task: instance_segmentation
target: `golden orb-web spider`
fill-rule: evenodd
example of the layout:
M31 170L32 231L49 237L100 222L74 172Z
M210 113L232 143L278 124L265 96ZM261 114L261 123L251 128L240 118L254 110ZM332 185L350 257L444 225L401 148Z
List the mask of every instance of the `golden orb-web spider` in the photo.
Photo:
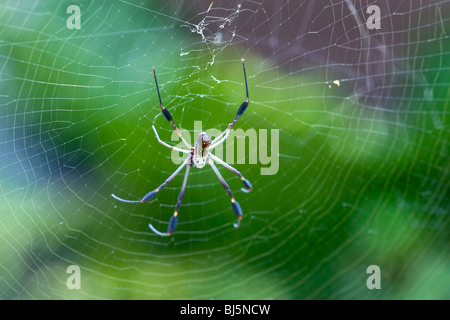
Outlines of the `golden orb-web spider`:
M189 150L169 145L161 140L154 126L152 128L159 143L166 147L189 155L179 167L156 189L148 193L140 200L126 200L111 194L112 197L122 202L129 203L144 203L152 198L171 181L175 178L182 169L186 166L186 171L174 213L169 222L167 233L162 233L149 224L150 229L157 234L161 236L168 236L172 234L175 229L178 219L178 214L185 191L190 168L191 165L199 169L204 167L208 163L212 168L230 197L232 207L239 220L233 226L238 227L243 214L240 205L235 199L228 185L213 162L213 160L234 173L241 179L245 187L240 189L245 192L249 192L253 189L250 182L242 176L240 172L214 155L209 152L224 142L227 138L231 129L249 105L249 98L247 80L244 59L242 59L243 68L246 90L246 99L239 108L233 122L230 123L227 128L212 141L208 135L204 132L200 133L194 147L187 143L174 123L171 115L167 109L163 106L156 76L155 68L153 66L153 72L161 109L163 115L170 123L177 134Z

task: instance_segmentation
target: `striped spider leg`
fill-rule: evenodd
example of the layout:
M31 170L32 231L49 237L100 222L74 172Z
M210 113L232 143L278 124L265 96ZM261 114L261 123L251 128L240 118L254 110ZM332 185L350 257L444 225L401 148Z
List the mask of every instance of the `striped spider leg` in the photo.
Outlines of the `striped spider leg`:
M198 169L203 168L208 163L212 168L230 197L233 210L238 218L238 222L234 224L235 227L239 226L240 221L242 218L242 210L239 204L235 199L228 185L225 181L214 163L214 161L220 164L237 175L241 180L246 188L240 189L246 192L252 191L252 186L248 180L244 178L240 172L209 152L217 146L224 142L227 138L231 129L240 117L245 111L249 103L248 87L244 60L242 59L246 90L246 99L240 107L234 119L223 132L212 141L208 135L204 132L200 133L194 147L187 143L174 123L170 112L163 106L156 75L155 68L153 67L154 77L159 100L162 113L187 148L187 149L172 146L161 140L155 127L152 128L159 143L167 148L190 155L184 161L159 187L143 196L142 200L129 200L123 199L113 194L110 195L118 201L129 203L144 203L153 198L157 193L171 182L180 172L186 166L186 170L174 213L170 219L167 231L164 233L159 231L149 223L149 228L158 235L163 236L170 236L174 231L178 221L178 215L185 192L188 178L191 166Z

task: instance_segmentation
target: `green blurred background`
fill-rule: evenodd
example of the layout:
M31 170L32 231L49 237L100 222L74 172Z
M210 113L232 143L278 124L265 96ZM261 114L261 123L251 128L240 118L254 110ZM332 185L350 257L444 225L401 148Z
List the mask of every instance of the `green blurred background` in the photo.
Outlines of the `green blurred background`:
M374 37L373 52L382 52L380 43L385 43L384 53L366 59L368 48L356 47L351 36L358 32L345 1L327 7L328 2L282 1L278 10L270 2L214 1L208 12L210 1L51 1L2 1L0 17L0 299L446 299L450 299L448 137L450 47L447 34L450 26L448 17L437 14L448 7L448 1L436 1L416 10L408 7L405 15L383 14L385 25ZM220 169L245 213L240 229L232 228L235 220L228 197L211 169L191 170L176 232L172 237L158 237L148 229L149 222L164 231L173 212L182 179L182 174L145 206L116 202L109 194L136 200L165 180L175 169L169 150L158 144L151 129L154 124L163 140L171 143L172 129L160 113L151 67L156 66L163 100L178 126L193 133L195 121L202 121L204 128L225 129L245 97L240 58L246 59L251 105L236 126L243 129L279 129L280 170L274 175L260 175L261 164L247 164L234 164L255 187L249 195L239 191L242 182L226 169ZM81 30L66 28L66 8L73 3L81 8ZM379 265L381 272L381 290L369 290L366 285L368 265ZM81 269L81 290L67 290L67 266L78 265ZM309 41L323 19L338 35L334 46L327 30ZM303 28L296 14L312 16L311 25ZM301 48L288 39L293 33L293 40L304 40ZM335 48L349 48L341 58ZM363 87L372 80L377 89ZM257 152L256 146L249 146L248 153Z

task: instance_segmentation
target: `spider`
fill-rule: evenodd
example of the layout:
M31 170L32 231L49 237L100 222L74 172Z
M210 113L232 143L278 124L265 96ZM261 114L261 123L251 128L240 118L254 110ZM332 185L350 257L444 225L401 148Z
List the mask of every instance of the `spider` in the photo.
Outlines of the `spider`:
M232 208L238 219L234 226L238 227L242 218L243 213L239 204L235 199L228 185L220 173L213 161L217 162L238 176L246 187L240 189L248 194L252 189L252 185L240 172L214 155L209 152L222 143L228 138L230 130L245 111L249 104L249 98L247 80L244 59L242 61L246 90L246 99L239 108L233 122L230 123L227 128L212 141L210 137L204 132L200 133L194 147L187 143L174 123L171 114L163 105L161 98L156 75L155 68L153 67L154 77L162 113L172 126L174 130L188 149L180 148L170 145L161 140L154 126L152 128L159 143L170 149L187 154L189 155L180 166L156 189L148 193L140 200L127 200L120 198L113 194L110 195L117 200L127 203L142 203L146 202L152 198L162 189L175 178L182 169L186 167L184 178L174 213L169 222L168 228L166 233L160 232L149 223L150 229L159 236L170 236L175 229L178 221L178 215L179 211L185 191L188 177L191 166L198 169L204 168L207 162L210 165L230 197Z

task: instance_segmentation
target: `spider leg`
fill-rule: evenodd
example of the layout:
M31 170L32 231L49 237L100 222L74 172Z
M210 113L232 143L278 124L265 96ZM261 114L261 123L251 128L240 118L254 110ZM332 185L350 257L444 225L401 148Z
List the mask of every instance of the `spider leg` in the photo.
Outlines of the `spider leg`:
M211 158L213 160L224 166L226 168L234 173L240 178L243 183L245 187L246 188L241 188L242 191L247 193L251 191L252 190L252 186L250 182L246 179L243 176L240 172L216 156L210 153L209 155Z
M161 110L164 116L170 123L177 134L181 139L186 146L190 149L191 149L191 147L183 137L180 132L179 130L174 123L172 119L172 117L169 111L163 106L158 84L155 69L155 67L153 67L153 69L154 77L158 95L159 100L160 104Z
M223 178L219 171L212 160L208 156L208 162L211 166L219 179L222 185L225 189L230 197L232 207L235 213L238 218L237 223L234 224L234 227L238 227L242 218L243 213L241 208L238 202L235 200L229 187L225 180Z
M150 229L157 234L161 236L169 236L172 234L176 227L178 220L178 213L181 206L182 200L184 196L185 191L188 177L190 169L190 163L188 163L185 174L183 182L178 198L178 200L174 213L169 222L167 233L164 233L160 232L153 227L152 224L149 224Z
M230 131L228 130L223 137L218 140L216 139L214 139L214 143L213 143L210 145L209 150L213 150L215 147L221 144L228 138L229 134ZM222 136L222 133L218 136L218 137Z
M210 149L214 146L214 147L218 144L222 143L228 136L228 134L231 129L237 121L242 114L244 113L247 108L249 104L249 97L247 79L245 66L244 59L242 59L243 69L245 82L246 90L246 100L243 102L238 110L236 115L232 123L230 123L226 129L218 136L212 141ZM221 138L225 135L223 139Z
M152 128L154 132L159 143L168 148L179 152L187 153L191 153L191 151L189 150L184 149L173 146L170 145L160 139L155 127L153 125Z
M175 178L175 177L190 161L191 156L190 156L186 158L186 159L173 173L170 177L165 180L159 187L152 191L148 193L140 200L126 200L118 197L113 194L111 194L112 197L122 202L129 203L143 203L149 200L155 196L157 192L158 192L163 188L171 181Z

